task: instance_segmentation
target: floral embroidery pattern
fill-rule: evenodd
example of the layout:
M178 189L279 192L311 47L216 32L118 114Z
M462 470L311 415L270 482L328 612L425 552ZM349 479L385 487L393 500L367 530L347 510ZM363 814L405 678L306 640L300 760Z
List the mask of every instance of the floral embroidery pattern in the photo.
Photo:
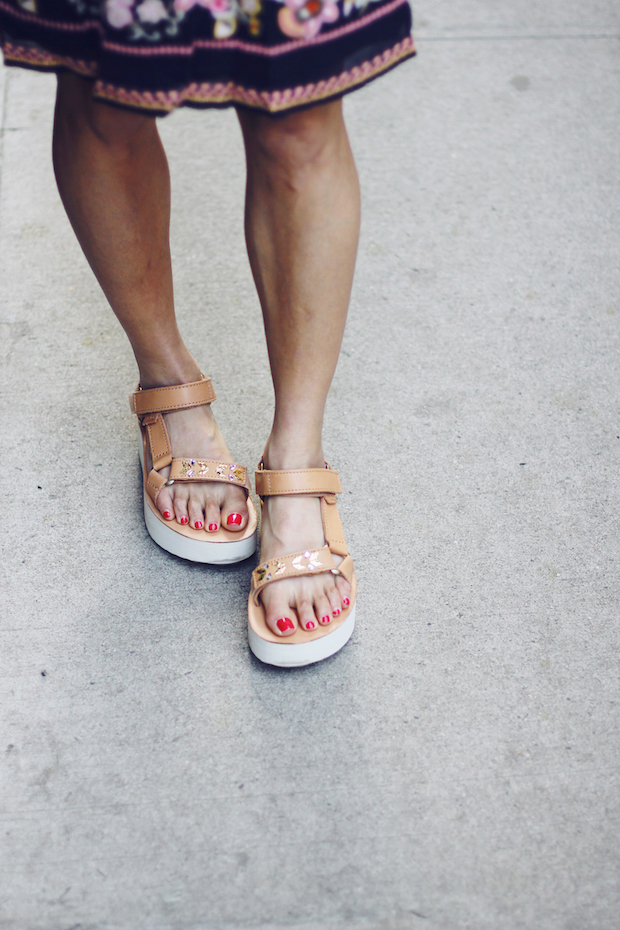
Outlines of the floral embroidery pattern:
M278 25L284 34L291 37L308 39L313 37L319 33L323 23L335 23L341 15L335 0L284 0L284 5L278 14Z
M180 33L180 25L187 13L197 7L207 10L214 19L213 38L223 40L232 37L242 23L251 36L258 37L262 31L260 17L264 0L104 0L103 9L105 19L113 29L126 30L129 40L147 40L155 42L175 37ZM342 0L342 13L336 0L268 0L282 5L277 17L278 26L283 34L294 39L310 39L318 35L324 24L333 24L343 16L348 17L354 12L362 13L372 0ZM69 0L79 13L99 14L102 6L97 0ZM17 0L25 8L34 7L35 0Z
M186 14L195 7L200 7L208 11L214 19L213 37L217 39L226 39L234 35L241 21L246 25L250 34L256 37L260 32L260 24L261 0L105 0L104 14L109 25L116 29L128 29L129 39L147 39L155 42L176 36L179 32L179 27ZM86 0L70 0L76 5L83 5Z

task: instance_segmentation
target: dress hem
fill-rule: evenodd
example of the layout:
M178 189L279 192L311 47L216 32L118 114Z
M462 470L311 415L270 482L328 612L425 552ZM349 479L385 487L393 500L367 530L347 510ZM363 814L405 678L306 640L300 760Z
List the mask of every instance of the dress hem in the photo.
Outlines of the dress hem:
M84 77L94 79L93 95L97 100L155 116L163 116L182 106L197 108L221 108L231 106L240 106L273 114L304 108L339 97L366 84L416 53L412 37L408 36L388 49L365 62L328 79L295 87L275 90L259 90L231 82L193 82L178 90L156 91L144 91L126 88L97 79L98 63L58 55L30 45L22 45L8 39L3 44L4 61L7 66L20 66L42 71L60 72L69 71Z

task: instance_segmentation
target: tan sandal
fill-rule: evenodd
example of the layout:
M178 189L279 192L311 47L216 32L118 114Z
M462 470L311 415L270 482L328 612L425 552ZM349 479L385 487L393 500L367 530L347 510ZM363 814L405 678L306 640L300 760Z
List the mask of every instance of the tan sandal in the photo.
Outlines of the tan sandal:
M249 494L250 490L246 468L238 464L211 460L173 457L169 439L162 413L210 404L216 397L210 378L203 376L201 380L186 384L143 390L138 386L137 391L129 396L131 409L139 418L141 434L139 450L144 477L144 511L146 526L151 538L163 549L177 556L193 561L212 564L226 564L240 561L252 555L256 549L257 527L257 514ZM243 532L231 532L222 527L212 534L164 519L156 506L157 497L162 487L185 481L212 481L238 485L246 491L249 519ZM170 465L169 478L165 478L159 471ZM148 468L149 458L153 467Z
M260 564L253 572L248 607L248 636L250 649L258 659L268 664L283 667L303 666L325 659L340 650L352 635L355 624L356 581L352 559L348 552L336 503L336 494L342 491L338 474L326 464L325 468L273 471L264 469L261 464L255 474L257 492L261 499L267 496L292 495L306 495L321 498L321 515L326 545L315 550L308 550L272 559ZM350 605L328 624L311 631L298 628L295 633L285 638L279 637L267 627L264 609L259 599L262 590L269 584L287 578L326 572L344 576L351 586Z

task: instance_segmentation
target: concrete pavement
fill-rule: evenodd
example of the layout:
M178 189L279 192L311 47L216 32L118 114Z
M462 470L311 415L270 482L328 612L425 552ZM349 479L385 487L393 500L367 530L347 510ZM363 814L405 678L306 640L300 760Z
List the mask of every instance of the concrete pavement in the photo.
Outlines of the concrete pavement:
M315 667L283 672L261 666L247 652L244 612L251 564L215 570L184 563L158 550L143 530L134 425L125 398L137 380L130 351L76 244L55 190L49 155L54 78L0 68L0 328L3 470L0 927L21 930L216 930L230 928L317 930L618 930L620 902L618 663L619 628L620 288L619 272L620 10L611 2L425 2L416 5L419 57L347 99L348 122L364 191L363 231L350 319L326 419L326 450L345 487L341 509L360 584L357 633L341 654ZM272 397L260 317L245 256L242 232L243 156L234 114L183 111L160 122L173 174L173 249L180 327L219 392L216 411L238 460L257 463L269 425Z

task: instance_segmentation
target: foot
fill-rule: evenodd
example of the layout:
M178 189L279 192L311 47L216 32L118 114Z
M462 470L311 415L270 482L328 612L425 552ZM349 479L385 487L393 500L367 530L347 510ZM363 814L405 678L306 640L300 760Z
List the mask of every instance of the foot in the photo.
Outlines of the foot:
M221 482L177 482L172 486L162 488L157 496L156 505L164 519L214 534L222 527L233 532L243 531L248 523L248 510L245 492L239 487ZM163 414L174 458L188 457L210 459L226 462L234 462L209 405L205 405ZM159 472L166 478L169 473L169 468Z
M349 604L351 589L345 578L328 573L288 579L271 583L263 589L260 596L265 612L267 626L275 634L282 637L292 635L298 627L311 632L319 626L328 626ZM320 499L302 496L265 497L262 511L261 534L261 561L300 551L316 549L325 545L320 510ZM308 467L323 467L323 461L307 463L301 467L299 460L290 465L272 462L265 457L265 468Z

